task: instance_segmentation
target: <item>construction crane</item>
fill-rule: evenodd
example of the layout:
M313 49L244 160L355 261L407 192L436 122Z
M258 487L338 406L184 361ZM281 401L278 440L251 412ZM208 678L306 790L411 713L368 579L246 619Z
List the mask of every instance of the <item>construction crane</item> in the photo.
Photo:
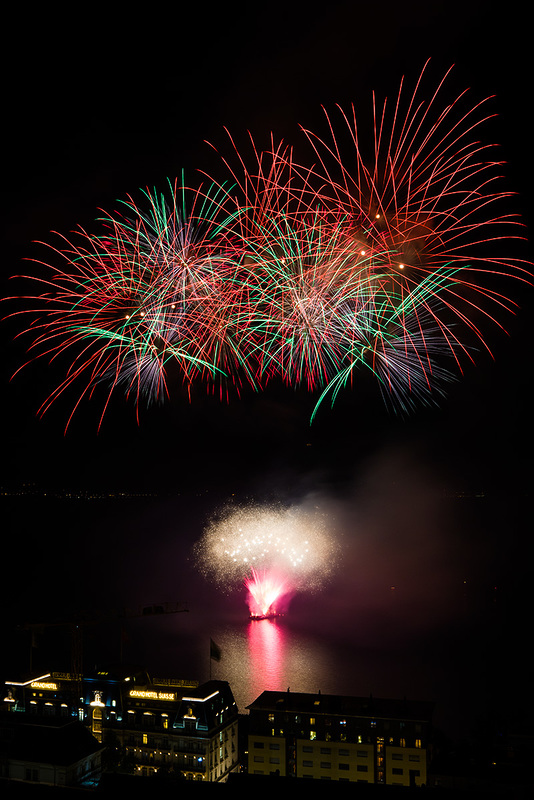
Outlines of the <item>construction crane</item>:
M83 670L83 631L85 626L108 622L115 620L121 620L137 618L154 618L162 615L188 612L189 609L186 602L161 602L132 608L114 609L109 609L104 612L93 612L88 615L80 614L74 619L70 619L42 622L35 622L25 623L20 627L31 632L30 655L30 674L33 669L33 650L35 646L37 632L43 633L46 629L62 627L68 629L71 635L71 674L81 681ZM121 634L121 661L122 659L122 645L123 637Z

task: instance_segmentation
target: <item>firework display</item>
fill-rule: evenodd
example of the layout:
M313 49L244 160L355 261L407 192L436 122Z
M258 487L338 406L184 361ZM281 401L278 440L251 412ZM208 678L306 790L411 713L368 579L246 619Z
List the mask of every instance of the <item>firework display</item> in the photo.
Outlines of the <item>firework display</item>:
M321 587L335 569L337 549L322 516L297 507L266 506L231 507L222 511L207 527L196 549L196 560L202 572L222 589L229 591L242 583L247 587L250 613L254 616L265 616L280 610L280 601L297 591L313 591Z
M420 97L424 70L413 92L405 92L403 81L393 103L373 101L373 135L361 138L355 112L339 111L340 126L327 114L328 137L303 129L303 142L312 148L313 166L296 163L292 150L272 141L270 149L258 152L253 141L250 164L236 147L237 167L223 157L228 183L211 180L195 190L176 180L166 193L144 191L141 205L128 198L120 211L103 215L98 233L79 232L55 246L44 277L28 276L39 288L24 297L30 321L24 332L32 336L30 356L69 361L65 377L40 408L43 413L69 386L82 386L76 404L102 384L105 388L104 412L116 388L133 397L138 406L168 397L171 372L189 392L196 382L225 398L246 384L260 391L276 378L291 386L302 385L317 396L314 413L327 396L333 403L343 386L355 386L359 371L374 374L386 403L401 411L436 401L479 348L490 350L485 340L486 321L501 325L502 311L513 311L514 303L503 294L502 278L529 280L529 266L501 251L520 237L520 220L507 212L509 193L500 189L500 168L492 146L480 144L478 130L488 117L484 102L469 107L464 93L442 102L444 78L428 98Z

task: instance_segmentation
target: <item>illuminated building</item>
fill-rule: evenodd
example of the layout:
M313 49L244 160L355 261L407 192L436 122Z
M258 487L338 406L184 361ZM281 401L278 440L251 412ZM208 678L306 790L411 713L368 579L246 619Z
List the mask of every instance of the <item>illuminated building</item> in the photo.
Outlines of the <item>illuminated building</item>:
M198 682L166 678L151 678L146 671L137 668L120 667L110 670L98 670L83 677L52 672L20 682L6 681L5 707L13 712L58 717L75 717L89 729L97 741L107 746L111 757L116 756L117 764L139 775L149 775L160 771L182 775L188 780L223 781L238 764L238 710L228 683L212 679L199 687Z
M348 696L265 691L249 706L248 769L250 774L290 776L307 778L411 786L422 786L427 784L427 769L432 703L355 697Z

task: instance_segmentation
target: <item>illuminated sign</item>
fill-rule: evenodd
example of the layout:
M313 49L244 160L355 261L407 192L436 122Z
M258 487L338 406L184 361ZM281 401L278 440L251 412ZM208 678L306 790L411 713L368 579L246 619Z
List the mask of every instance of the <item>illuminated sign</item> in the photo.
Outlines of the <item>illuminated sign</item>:
M59 686L55 683L49 682L41 682L37 681L31 683L31 688L38 689L53 690L57 690Z
M176 699L175 693L162 692L143 690L132 690L128 693L130 697L145 699L172 701Z

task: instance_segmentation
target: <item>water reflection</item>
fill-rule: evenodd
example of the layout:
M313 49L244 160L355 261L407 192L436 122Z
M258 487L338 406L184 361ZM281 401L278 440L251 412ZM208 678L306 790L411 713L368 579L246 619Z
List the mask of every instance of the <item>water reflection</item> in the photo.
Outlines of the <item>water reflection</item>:
M253 686L258 688L257 695L263 690L279 690L283 682L286 671L284 664L284 657L286 652L287 634L277 623L276 619L265 619L261 620L250 621L247 629L248 649L251 664L255 667L252 673L254 677ZM259 677L259 684L255 683ZM259 669L261 665L261 674Z
M328 652L317 646L317 642L287 627L282 619L266 619L226 626L217 631L217 640L222 650L222 660L212 669L212 676L229 680L240 711L245 711L246 707L265 690L279 691L289 689L305 692L321 690L333 692L332 680L335 673L333 659L328 658Z

